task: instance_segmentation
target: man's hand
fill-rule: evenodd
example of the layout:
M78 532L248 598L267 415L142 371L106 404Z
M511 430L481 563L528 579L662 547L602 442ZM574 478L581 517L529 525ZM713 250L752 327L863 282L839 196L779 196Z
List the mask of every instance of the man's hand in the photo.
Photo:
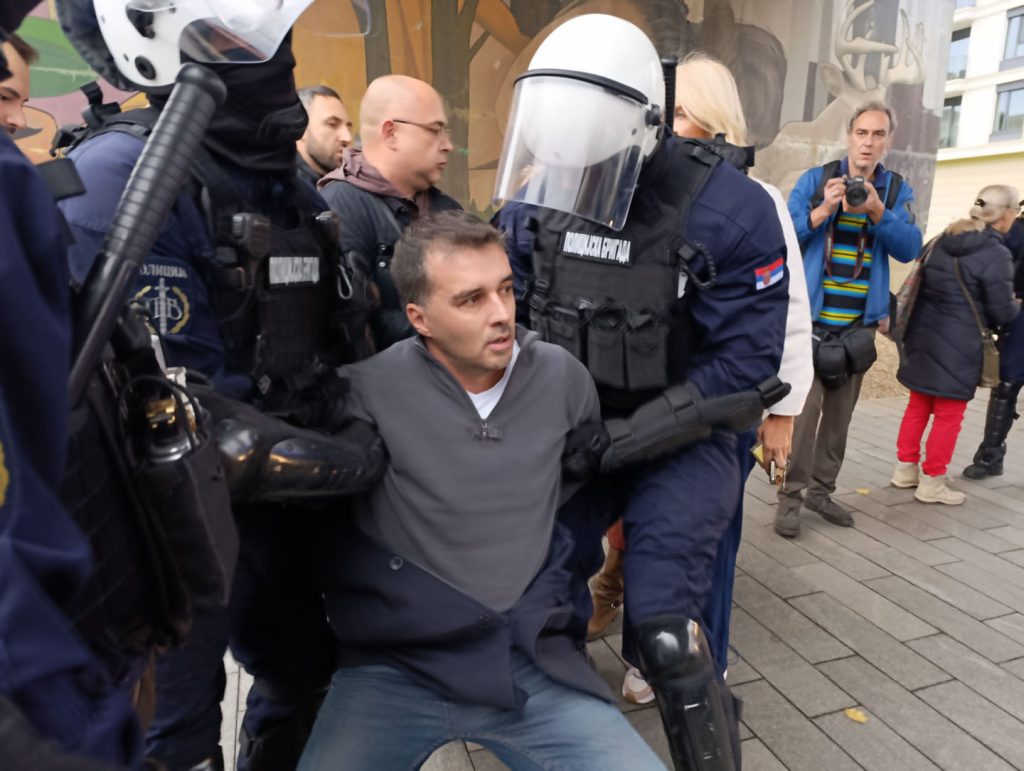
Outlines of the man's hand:
M775 415L769 414L757 429L757 439L763 446L765 462L773 460L778 468L785 468L791 451L794 422L794 416Z
M837 177L827 181L823 190L823 199L819 206L811 210L809 220L813 229L820 227L822 223L829 219L836 211L845 194L845 182L843 178Z
M859 206L852 206L844 198L844 210L848 213L856 214L863 213L867 214L873 223L876 224L880 221L884 213L884 204L880 198L874 185L869 182L865 182L864 187L867 194L867 199Z

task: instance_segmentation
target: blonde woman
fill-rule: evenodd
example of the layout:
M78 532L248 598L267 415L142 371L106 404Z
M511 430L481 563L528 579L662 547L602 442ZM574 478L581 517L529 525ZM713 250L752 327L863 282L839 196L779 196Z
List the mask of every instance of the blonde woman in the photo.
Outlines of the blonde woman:
M766 460L774 459L778 468L785 469L791 446L794 420L801 411L812 381L810 307L799 245L785 202L777 188L755 179L773 199L786 242L790 293L785 343L779 377L793 387L790 394L771 408L757 431L756 440L763 444ZM750 164L746 122L733 76L721 62L702 54L691 54L677 68L673 132L682 137L712 141L717 135L725 135L715 143L719 153L730 163L745 171ZM719 545L713 576L712 592L705 605L704 621L720 670L725 670L734 571L742 524L742 499L740 495L740 506ZM614 619L623 592L622 553L625 547L621 520L607 532L610 546L607 560L595 582L594 601L595 615L588 631L591 637L599 635ZM635 703L646 703L653 699L653 693L636 668L631 668L627 673L623 687L623 697ZM752 432L738 443L742 467L748 475L754 461L750 450L756 438Z

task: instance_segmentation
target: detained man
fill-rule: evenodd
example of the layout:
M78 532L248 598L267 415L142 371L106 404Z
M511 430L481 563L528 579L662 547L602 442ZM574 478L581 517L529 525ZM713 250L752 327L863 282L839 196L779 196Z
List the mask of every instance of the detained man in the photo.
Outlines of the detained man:
M304 134L296 143L299 174L315 186L319 179L341 165L343 152L353 142L353 123L338 92L324 84L300 89L298 95L308 116L308 122Z
M1 44L3 55L6 60L10 76L0 82L0 125L9 135L14 136L17 131L28 126L24 109L29 97L30 82L29 67L39 58L36 50L17 35L13 34Z
M432 213L412 224L397 243L391 269L414 335L370 359L343 369L356 415L375 424L390 453L390 466L374 487L355 501L355 522L339 518L321 540L324 599L339 645L339 665L300 764L301 770L417 769L436 748L452 740L471 740L489 748L511 769L562 768L582 771L662 769L663 765L615 707L605 684L590 666L581 645L583 630L569 597L571 541L554 515L572 489L562 481L562 463L570 433L599 418L596 390L584 366L563 350L514 325L513 277L500 232L462 211Z

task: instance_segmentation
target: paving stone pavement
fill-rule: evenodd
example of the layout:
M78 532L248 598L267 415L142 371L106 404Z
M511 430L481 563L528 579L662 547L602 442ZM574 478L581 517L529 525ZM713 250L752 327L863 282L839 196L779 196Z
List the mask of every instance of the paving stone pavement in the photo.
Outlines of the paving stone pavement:
M1005 475L976 483L960 477L981 437L988 392L980 392L968 409L950 473L954 486L968 494L967 504L957 507L917 504L911 491L888 486L895 454L895 439L905 403L903 397L862 401L855 412L837 498L857 510L855 528L838 528L805 510L801 535L790 542L773 533L774 491L756 470L746 485L744 535L738 563L733 615L730 684L744 701L743 764L745 771L780 771L1024 769L1024 426L1011 432ZM506 767L484 748L459 743L440 748L423 767L427 771L495 771ZM232 663L229 670L222 736L229 768L233 770L237 735L251 678ZM605 637L589 645L593 661L615 693L619 693L626 666L620 658L621 631L617 622ZM620 709L669 766L668 755L655 706L636 707L619 698ZM858 707L868 719L857 723L844 710Z

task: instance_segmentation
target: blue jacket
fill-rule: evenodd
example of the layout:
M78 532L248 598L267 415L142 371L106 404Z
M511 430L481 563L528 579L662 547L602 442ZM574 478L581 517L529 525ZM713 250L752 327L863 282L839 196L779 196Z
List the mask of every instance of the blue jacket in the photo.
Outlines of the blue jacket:
M106 671L77 634L60 607L85 585L93 566L89 545L57 497L64 468L68 433L67 386L71 341L69 276L58 213L42 179L7 136L0 136L0 231L5 235L0 267L0 455L0 691L11 699L38 730L69 751L134 766L141 759L141 738L130 703L130 692L111 683Z
M877 257L872 262L864 319L864 324L872 324L889 315L889 259L882 259L886 254L903 263L912 262L919 254L922 244L921 230L916 226L912 206L914 195L911 187L905 179L893 207L885 210L879 223L874 224L869 221L867 233L874 236L873 254ZM835 214L815 230L810 227L811 200L819 188L823 172L822 167L814 167L805 172L798 180L788 199L788 208L802 249L812 315L812 320L817 320L823 305L824 250L827 231L834 226ZM878 163L875 180L879 195L884 200L892 174ZM848 159L844 158L840 166L840 173L848 174Z

